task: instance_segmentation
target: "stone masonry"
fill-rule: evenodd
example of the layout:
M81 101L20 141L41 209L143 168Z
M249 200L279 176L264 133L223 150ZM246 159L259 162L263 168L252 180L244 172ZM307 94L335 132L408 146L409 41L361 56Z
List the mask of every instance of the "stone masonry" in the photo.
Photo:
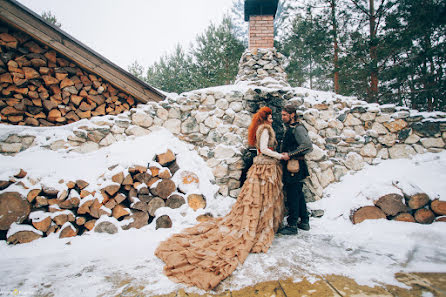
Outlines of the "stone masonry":
M288 86L270 87L250 85L258 77L253 73L250 81L239 81L236 85L202 89L180 94L171 94L164 102L141 104L127 112L114 116L96 117L90 120L84 120L65 126L64 131L71 130L71 135L66 138L66 132L58 134L56 129L52 137L41 139L39 135L42 128L9 126L5 129L0 130L0 153L12 155L36 145L44 146L52 150L71 150L83 153L93 151L121 140L141 136L163 127L180 139L191 144L204 159L212 170L221 195L229 195L236 198L240 189L240 179L244 165L242 157L247 144L246 137L252 114L261 106L267 105L275 108L275 127L280 139L280 109L287 101L298 105L299 112L313 142L314 150L307 157L311 175L306 182L306 194L309 201L322 198L324 188L337 181L348 172L361 170L366 164L372 164L386 159L409 158L413 155L428 152L439 152L445 149L446 135L446 112L424 113L392 105L369 104L351 97L345 97L327 92L319 92L301 88L292 88ZM240 64L250 60L251 51L247 51ZM279 55L274 49L264 53L271 56ZM269 79L274 85L282 83L279 79Z

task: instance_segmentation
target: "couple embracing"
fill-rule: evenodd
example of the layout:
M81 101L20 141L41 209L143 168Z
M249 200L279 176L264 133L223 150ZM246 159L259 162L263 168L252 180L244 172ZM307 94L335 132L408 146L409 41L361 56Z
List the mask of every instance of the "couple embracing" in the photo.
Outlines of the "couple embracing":
M266 253L271 245L276 232L286 235L297 234L297 229L309 230L309 220L304 197L302 191L303 179L309 175L307 166L304 159L304 155L312 150L312 145L305 127L297 120L295 107L287 104L282 111L282 119L286 127L282 143L278 145L272 125L272 110L267 107L262 107L253 117L248 132L248 144L257 148L258 154L254 159L240 193L230 212L226 216L206 221L186 229L162 242L155 251L155 255L165 262L164 272L171 280L195 286L205 290L211 290L234 271L238 265L244 262L249 253ZM286 204L288 209L287 226L281 227L284 216L284 191L287 195ZM290 160L298 160L299 171L286 168Z

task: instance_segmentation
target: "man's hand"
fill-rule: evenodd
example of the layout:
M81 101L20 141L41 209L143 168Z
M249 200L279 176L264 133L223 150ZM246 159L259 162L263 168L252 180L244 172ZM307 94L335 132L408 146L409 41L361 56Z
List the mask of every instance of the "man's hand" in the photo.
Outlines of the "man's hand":
M289 153L282 153L282 159L286 161L290 159L289 155L287 154Z

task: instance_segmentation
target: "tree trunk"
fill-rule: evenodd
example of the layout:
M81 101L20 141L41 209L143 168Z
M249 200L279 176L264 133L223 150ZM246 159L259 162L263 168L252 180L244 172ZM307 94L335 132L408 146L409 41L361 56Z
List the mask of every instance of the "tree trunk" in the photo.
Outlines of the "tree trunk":
M337 34L336 10L336 0L331 0L331 8L332 20L333 32L334 52L333 62L334 70L334 90L336 94L339 94L339 74L338 55L339 49L338 45Z
M377 48L378 42L376 36L376 17L374 7L374 0L369 0L370 18L369 22L370 30L370 47L371 71L371 75L370 80L371 78L369 102L377 102L378 96L378 68Z

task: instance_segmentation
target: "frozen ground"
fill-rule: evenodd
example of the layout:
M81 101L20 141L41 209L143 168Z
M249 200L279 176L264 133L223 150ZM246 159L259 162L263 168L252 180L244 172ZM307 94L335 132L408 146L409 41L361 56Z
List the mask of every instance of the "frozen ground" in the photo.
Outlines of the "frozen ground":
M425 225L382 220L368 221L353 226L349 219L350 211L359 206L372 204L373 200L386 193L399 192L391 183L396 180L417 185L432 198L446 199L446 152L442 153L418 155L411 159L386 161L374 166L366 166L362 171L344 177L340 183L330 185L324 192L325 198L308 205L313 209L325 209L325 215L321 218L312 218L310 232L301 231L297 236L277 236L267 254L250 254L246 262L216 288L217 292L229 289L234 290L263 281L293 277L296 281L301 277L325 274L340 274L354 278L360 284L397 284L393 277L395 272L401 271L434 272L446 272L446 223L436 223ZM171 292L185 286L169 281L162 273L163 263L152 254L159 242L169 235L195 223L195 217L203 212L194 212L185 205L176 212L166 209L158 210L157 215L168 213L174 221L174 228L155 230L153 224L138 230L121 231L114 235L93 233L68 239L58 239L56 235L34 241L28 244L12 246L0 241L0 296L9 296L16 288L21 295L42 296L115 296L130 286L139 286L140 290L149 296ZM80 155L76 153L52 152L39 148L30 149L13 157L0 156L0 179L23 168L32 176L45 183L82 178L100 188L102 181L101 176L111 166L117 164L123 168L152 160L154 154L170 148L176 152L181 169L196 171L200 178L200 192L204 193L209 202L207 210L216 215L225 215L234 201L230 198L212 198L217 189L211 182L212 174L204 161L186 144L179 141L164 129L149 135L118 143L90 154ZM185 291L203 293L193 287Z

